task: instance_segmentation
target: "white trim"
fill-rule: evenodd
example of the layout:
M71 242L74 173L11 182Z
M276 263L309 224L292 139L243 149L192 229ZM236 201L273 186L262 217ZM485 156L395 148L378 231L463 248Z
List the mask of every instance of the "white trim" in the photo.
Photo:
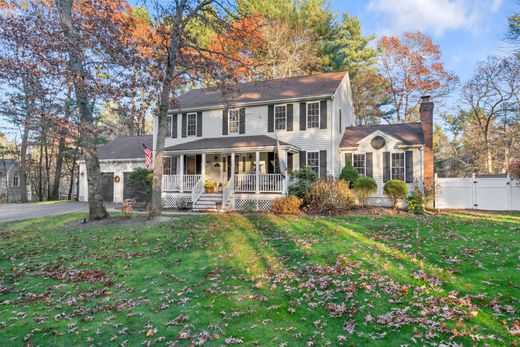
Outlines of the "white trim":
M239 153L248 153L253 152L258 150L261 151L276 151L278 146L256 146L254 147L232 148L226 148L204 149L180 150L165 150L165 153L171 154L186 153L184 154L193 153L215 153L217 154L234 152ZM294 146L290 145L280 145L281 148L294 153L300 151L299 147Z
M227 114L228 120L227 124L228 128L227 130L228 135L231 134L239 134L240 132L240 108L229 108ZM232 110L233 112L237 111L238 113L237 125L237 129L236 132L232 132L231 133L230 128L231 123L230 118Z
M320 177L320 163L321 165L320 158L320 151L318 150L313 150L311 151L306 151L306 166L311 168L315 166L309 166L309 153L317 153L318 155L318 162L317 169L318 167L318 171L317 175L319 179Z
M289 104L277 104L279 105L274 105L273 109L274 117L274 129L275 133L277 131L287 130L287 105ZM284 128L280 129L277 129L276 114L277 114L276 111L277 106L278 108L283 107L285 108L285 117L284 115L285 120L284 124Z
M320 95L310 96L294 98L272 99L263 101L240 103L234 103L233 108L249 107L256 106L285 103L291 103L304 102L302 101L321 99L319 100L328 99L333 99L333 94L322 94ZM189 112L196 111L220 110L223 109L228 108L231 106L228 104L220 104L206 107L194 107L182 109L172 109L168 111L168 114ZM339 84L338 87L336 90L339 88Z
M186 114L186 137L197 137L198 121L198 117L196 112L191 112ZM192 135L189 134L189 121L190 115L195 115L195 133Z
M321 121L321 105L319 100L317 101L310 101L306 102L306 129L320 129ZM309 123L308 116L309 118L308 110L309 104L318 104L318 125L315 127L309 127Z

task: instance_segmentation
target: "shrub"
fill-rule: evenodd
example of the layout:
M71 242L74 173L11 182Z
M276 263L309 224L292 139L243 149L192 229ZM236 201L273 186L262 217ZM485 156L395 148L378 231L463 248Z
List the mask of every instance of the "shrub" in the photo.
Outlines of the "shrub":
M421 191L419 187L416 186L409 196L407 198L407 208L409 213L417 214L421 214L424 213L424 208L427 201L426 195Z
M313 184L316 182L318 178L315 172L311 168L307 167L302 169L294 171L291 175L290 178L288 190L289 194L297 197L302 199L304 205L308 204L307 203L307 196Z
M353 189L353 183L354 183L357 178L358 180L359 175L358 171L353 167L351 163L347 163L347 164L342 170L340 174L340 179L345 180L343 181L349 182L349 187Z
M289 196L281 198L276 199L272 204L271 208L271 212L278 214L300 214L300 208L302 204L302 200L294 195L289 195Z
M515 161L510 164L508 169L510 177L513 179L519 180L520 182L520 161L516 160L518 161Z
M353 186L355 192L359 202L363 208L366 204L367 199L377 191L377 185L376 181L372 178L368 177L360 177L354 181Z
M308 196L310 208L320 213L332 214L349 209L354 205L354 196L346 181L342 180L320 180L313 184Z
M385 183L384 188L384 194L389 197L392 201L392 208L396 210L398 201L406 198L408 192L408 188L405 182L400 180L390 180Z

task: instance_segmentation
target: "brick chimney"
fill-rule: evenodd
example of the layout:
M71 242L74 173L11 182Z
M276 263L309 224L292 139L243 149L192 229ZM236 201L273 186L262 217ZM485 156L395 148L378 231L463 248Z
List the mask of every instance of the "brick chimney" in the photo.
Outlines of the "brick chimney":
M420 111L420 116L424 139L424 184L426 189L433 192L434 186L434 164L433 141L433 113L434 105L432 101L430 101L430 96L421 96Z

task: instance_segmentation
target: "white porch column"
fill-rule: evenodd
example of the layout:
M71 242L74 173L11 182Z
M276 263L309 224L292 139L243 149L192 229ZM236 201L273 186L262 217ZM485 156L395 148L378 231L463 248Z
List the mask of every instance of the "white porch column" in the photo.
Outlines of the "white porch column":
M288 150L284 150L282 156L283 154L283 160L285 164L286 170L286 175L284 179L283 186L283 193L286 194L288 193L288 185L289 177L288 158Z
M260 192L260 184L259 180L260 176L260 172L259 168L260 168L259 164L260 160L260 152L258 151L256 151L256 157L255 176L255 181L256 187L255 185L256 194L259 194Z
M205 176L206 162L206 154L204 153L202 153L201 158L201 177L203 181L205 180Z
M230 176L234 181L235 177L235 153L233 153L235 152L231 153L231 161ZM234 191L234 186L233 189Z
M184 190L184 154L181 154L179 157L180 161L179 166L179 172L180 170L179 176L180 192L182 193Z

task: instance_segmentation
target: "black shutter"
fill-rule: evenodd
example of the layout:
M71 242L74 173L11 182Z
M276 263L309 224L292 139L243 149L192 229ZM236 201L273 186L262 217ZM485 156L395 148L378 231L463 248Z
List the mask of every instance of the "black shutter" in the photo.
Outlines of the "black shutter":
M178 158L176 156L172 156L174 157L171 157L172 163L171 169L171 173L172 175L176 175L180 173L177 172L178 168L177 162Z
M386 182L391 179L390 166L390 152L383 152L383 181Z
M327 152L326 150L322 150L319 152L320 158L320 178L324 178L323 179L327 178Z
M246 124L245 125L246 119L245 108L240 108L239 123L239 133L241 134L245 134Z
M184 113L182 115L182 136L183 138L186 137L187 119L187 115L188 114Z
M196 174L199 175L201 174L202 160L202 155L198 154L196 156Z
M202 112L197 112L197 137L201 137L202 135Z
M222 109L222 135L228 135L228 109L224 109L223 111Z
M306 130L306 117L306 111L307 111L306 107L306 103L300 103L300 113L299 118L300 122L300 130Z
M177 114L173 114L172 117L172 138L177 138L178 134L178 116Z
M275 168L273 163L275 159L275 153L273 152L268 152L268 174L271 174L275 173Z
M300 151L299 154L299 168L302 169L306 167L307 166L306 157L306 152L304 151Z
M352 153L348 152L349 153L345 153L345 166L348 166L348 164L352 165Z
M373 157L372 153L366 153L365 157L366 161L365 163L366 167L366 177L373 177Z
M327 129L327 102L326 100L320 102L320 129Z
M274 105L268 105L268 132L274 132Z
M409 183L413 183L414 179L413 174L413 151L406 151L405 154L405 158L406 178L406 182Z
M293 131L293 105L292 103L287 105L287 131Z
M293 153L287 153L287 170L289 174L291 174L293 170Z

